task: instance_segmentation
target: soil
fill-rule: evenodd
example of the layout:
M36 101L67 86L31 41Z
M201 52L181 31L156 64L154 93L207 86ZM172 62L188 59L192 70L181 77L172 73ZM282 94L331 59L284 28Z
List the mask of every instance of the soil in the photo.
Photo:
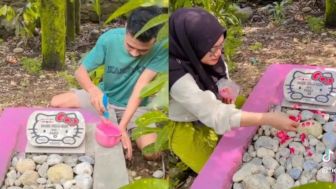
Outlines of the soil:
M286 12L286 17L283 24L277 25L272 22L272 15L265 15L256 11L257 7L250 5L255 9L253 16L244 27L244 32L243 43L234 60L237 69L231 70L231 76L234 81L241 85L243 95L247 97L269 65L277 63L300 64L312 65L330 67L336 67L336 30L326 29L320 33L315 33L310 30L305 20L309 16L323 16L325 10L322 10L308 1L297 1L287 7ZM263 47L254 51L249 49L257 42L261 43ZM311 13L303 13L302 9L307 6L312 8Z

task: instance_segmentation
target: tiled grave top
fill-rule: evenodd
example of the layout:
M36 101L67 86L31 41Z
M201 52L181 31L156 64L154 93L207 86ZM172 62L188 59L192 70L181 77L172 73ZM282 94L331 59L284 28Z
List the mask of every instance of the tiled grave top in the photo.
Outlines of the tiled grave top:
M27 127L27 137L30 144L34 146L51 147L77 147L83 142L85 135L85 122L83 117L81 113L77 111L34 111L30 116L28 120Z
M336 100L336 72L332 71L327 71L312 69L293 69L287 76L284 86L284 95L287 100L293 102L306 103L310 104L323 105L330 106L334 104Z

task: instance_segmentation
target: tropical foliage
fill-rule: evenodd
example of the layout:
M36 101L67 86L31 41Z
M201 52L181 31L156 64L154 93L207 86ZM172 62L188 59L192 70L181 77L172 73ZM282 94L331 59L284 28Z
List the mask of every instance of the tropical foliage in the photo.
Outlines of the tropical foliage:
M227 61L231 70L235 67L234 65L233 58L242 43L242 36L243 34L241 24L237 10L234 4L229 0L174 0L170 0L170 9L173 11L179 8L186 7L190 7L195 6L202 7L218 18L218 20L221 24L223 26L227 29L227 37L225 41L224 50L224 54Z
M8 30L15 30L15 34L22 37L26 39L27 38L32 37L35 32L35 28L39 25L40 11L39 13L40 7L40 1L36 0L29 0L25 7L16 10L12 7L7 5L0 7L0 20L4 21L2 23L4 27Z
M75 32L79 33L79 7L80 5L79 0L66 0L67 5L63 4L63 0L53 5L54 1L48 2L45 0L29 0L23 8L14 9L13 7L6 5L0 7L0 27L3 27L9 31L15 30L16 36L20 36L25 43L30 38L41 33L38 31L41 30L42 40L41 46L43 57L42 69L60 69L64 68L65 45L66 35L69 41L73 41L75 36ZM43 27L44 23L48 26ZM67 27L63 23L67 23ZM65 15L66 11L68 15Z

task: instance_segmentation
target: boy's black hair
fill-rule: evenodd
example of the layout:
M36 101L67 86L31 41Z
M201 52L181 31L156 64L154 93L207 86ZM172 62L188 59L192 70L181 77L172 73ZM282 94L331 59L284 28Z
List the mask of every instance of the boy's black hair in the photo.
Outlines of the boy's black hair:
M148 21L162 13L162 9L157 6L151 6L149 7L141 7L133 11L130 15L127 21L127 25L126 30L133 36L139 31L142 29L142 28ZM137 37L138 40L142 42L147 42L156 37L157 34L162 25L162 24L151 28L143 33Z

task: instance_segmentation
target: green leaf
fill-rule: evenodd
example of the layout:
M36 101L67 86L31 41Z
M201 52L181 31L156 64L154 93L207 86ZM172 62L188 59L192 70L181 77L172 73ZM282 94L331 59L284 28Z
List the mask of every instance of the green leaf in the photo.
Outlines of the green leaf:
M169 5L169 0L156 0L155 3L157 6L164 7L168 7Z
M186 164L182 162L178 162L176 165L176 166L179 170L184 171L188 169L189 168Z
M94 70L89 73L90 77L90 78L96 86L97 85L98 85L103 77L104 73L104 66L102 66L104 65L100 66Z
M164 84L164 83L168 81L168 73L163 73L165 74L160 74L151 82L147 85L141 90L140 97L143 98L147 97L156 93L161 89Z
M156 142L154 144L154 152L160 152L169 149L169 145L168 145L170 134L173 130L173 126L172 128L171 124L166 124L159 133L158 133Z
M32 35L35 29L36 25L36 23L40 17L39 8L40 10L40 4L36 2L32 3L28 3L23 13L23 17L24 25L25 25L24 30L25 30L27 34Z
M167 23L169 16L168 14L161 14L157 16L156 16L148 21L141 29L141 30L136 33L134 37L136 38L143 33L148 30L154 27L164 23L166 22Z
M144 155L148 154L152 154L156 153L155 148L155 143L152 143L146 146L142 149L142 154Z
M313 182L315 183L311 183L295 187L291 188L294 189L336 189L336 185L335 183L321 182Z
M147 112L146 113L137 118L135 122L138 128L139 127L145 127L155 123L164 122L162 121L167 121L169 120L167 115L160 111L156 111L155 110Z
M148 107L152 109L159 109L163 107L168 107L169 105L169 95L168 86L168 82L166 82L162 87L159 92L155 95L151 101L147 106Z
M137 127L133 129L132 135L132 139L135 140L142 136L146 134L154 133L158 133L161 129L162 128L154 127L156 128L144 127Z
M1 7L0 10L0 16L5 16L7 12L7 7L9 6L5 5Z
M13 21L13 19L14 19L16 15L15 11L11 6L7 6L5 16L6 16L6 20L9 22Z
M187 165L194 171L198 173L202 168L208 159L211 154L217 143L218 137L213 130L208 127L201 125L194 125L191 123L186 123L176 122L175 125L174 131L171 137L170 141L170 145L174 153Z
M142 179L135 181L132 183L122 187L119 189L167 189L171 188L168 181L166 180L160 179L148 178L144 178L146 179Z
M106 25L114 19L120 16L133 10L137 8L145 5L150 6L155 4L156 2L153 0L130 0L119 8L111 15L109 17L105 22Z
M157 42L161 42L163 40L168 38L169 23L167 21L159 31L157 35ZM168 40L165 42L168 43Z
M100 0L94 0L93 4L93 8L96 13L100 18L101 16L101 9Z

